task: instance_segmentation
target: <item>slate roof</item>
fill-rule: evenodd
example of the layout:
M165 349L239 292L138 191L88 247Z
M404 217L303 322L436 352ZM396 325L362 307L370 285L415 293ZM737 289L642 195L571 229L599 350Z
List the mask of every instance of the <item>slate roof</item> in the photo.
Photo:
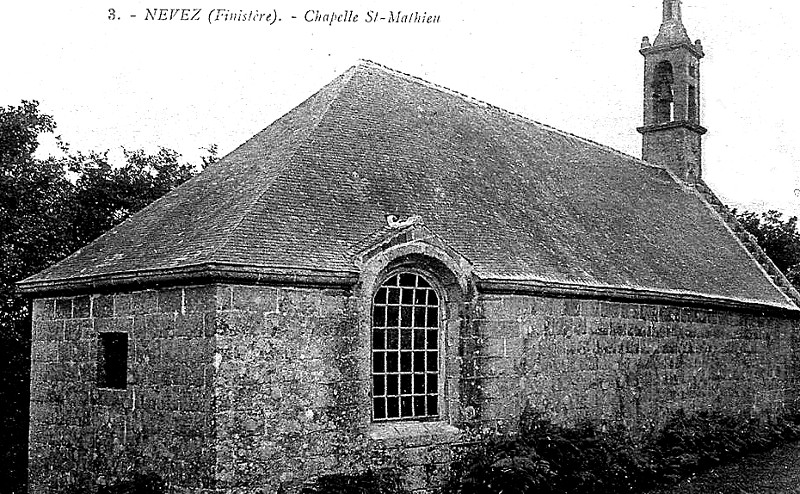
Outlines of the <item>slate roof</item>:
M358 275L351 254L353 247L386 226L385 215L420 215L427 227L473 264L476 277L486 280L514 280L596 287L611 287L703 296L788 308L795 307L771 281L722 220L694 190L681 184L665 169L371 62L362 61L205 171L63 261L19 284L24 291L35 292L66 284L94 283L103 279L156 276L228 266L287 272L303 270L340 275Z

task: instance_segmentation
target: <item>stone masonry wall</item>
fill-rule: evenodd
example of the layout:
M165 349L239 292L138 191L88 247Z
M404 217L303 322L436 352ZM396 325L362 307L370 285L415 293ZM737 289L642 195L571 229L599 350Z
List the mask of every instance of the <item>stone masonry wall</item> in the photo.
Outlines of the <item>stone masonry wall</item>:
M279 488L298 491L304 482L326 473L362 471L367 468L397 467L412 490L441 485L446 478L451 453L449 445L458 439L455 429L444 424L371 424L370 334L358 316L358 301L347 291L333 290L229 286L220 289L220 311L217 318L217 340L220 366L217 374L218 490L229 493L276 492Z
M219 437L217 460L219 488L236 492L254 492L254 487L264 487L271 493L280 485L317 472L324 467L339 468L337 449L345 456L358 456L358 451L341 451L342 437L360 425L351 421L359 406L363 407L354 391L356 339L348 323L347 295L333 291L280 289L267 287L228 286L220 289L220 311L216 325L219 367L216 384Z
M131 470L156 471L174 486L197 489L213 483L214 454L209 445L214 433L212 408L214 368L211 364L216 292L210 288L177 288L159 291L151 290L109 295L100 294L35 300L32 329L31 388L31 409L29 463L30 492L61 492L74 483L89 486L111 481ZM98 334L106 331L125 332L129 337L127 389L104 389L97 386Z
M304 481L325 473L358 471L368 467L394 465L404 467L410 485L425 486L428 475L436 476L435 469L447 463L446 453L435 445L440 442L437 431L398 440L394 429L382 437L372 438L370 419L369 343L360 332L353 298L346 291L230 286L220 290L221 310L217 319L217 340L220 365L217 377L218 469L218 488L225 492L274 492L279 488L298 488ZM428 472L419 470L429 464ZM398 449L410 447L401 454Z
M797 320L726 311L626 303L503 295L483 295L477 302L473 319L475 351L467 367L468 378L478 390L481 423L503 430L513 427L525 406L565 423L587 420L625 423L635 434L660 427L678 408L686 411L717 410L735 414L773 416L797 409L794 346L799 325Z
M220 364L217 381L219 437L218 488L227 492L245 493L298 488L304 481L325 473L348 472L389 465L399 468L411 490L435 489L447 479L450 459L483 435L514 430L525 406L560 422L621 422L638 434L659 426L677 410L696 411L711 409L735 413L773 416L794 409L793 343L798 321L739 313L652 305L507 295L479 295L467 305L465 323L445 348L446 367L460 367L458 403L450 403L450 424L410 423L376 424L370 421L370 385L368 321L358 318L360 301L345 291L232 286L221 288L217 329Z
M447 386L442 422L371 422L371 391L369 303L346 290L230 285L36 300L33 327L30 474L32 492L48 492L48 487L110 480L128 468L157 471L182 493L252 493L300 490L304 482L326 473L347 473L388 466L398 469L412 492L433 492L448 479L450 462L486 434L514 431L525 407L567 424L587 420L623 423L638 434L659 426L676 410L695 411L713 409L739 414L776 415L797 409L796 347L800 326L797 319L671 306L479 293L449 313L441 352ZM128 331L130 365L126 391L96 388L97 333L108 331Z

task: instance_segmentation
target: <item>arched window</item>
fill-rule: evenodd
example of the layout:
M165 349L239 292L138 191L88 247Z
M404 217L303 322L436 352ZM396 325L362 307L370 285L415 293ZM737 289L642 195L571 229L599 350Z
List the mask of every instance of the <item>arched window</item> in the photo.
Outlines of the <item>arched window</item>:
M673 112L673 103L674 99L672 86L674 81L672 64L667 61L660 61L655 69L653 84L653 101L654 107L655 123L664 123L672 121L674 117Z
M697 93L696 89L694 85L688 85L688 96L687 94L688 101L687 112L688 120L695 122L698 120L697 101Z
M440 372L440 346L441 306L440 297L432 286L422 275L412 272L400 272L387 278L375 293L372 304L372 380L373 418L377 421L409 419L431 419L439 416Z

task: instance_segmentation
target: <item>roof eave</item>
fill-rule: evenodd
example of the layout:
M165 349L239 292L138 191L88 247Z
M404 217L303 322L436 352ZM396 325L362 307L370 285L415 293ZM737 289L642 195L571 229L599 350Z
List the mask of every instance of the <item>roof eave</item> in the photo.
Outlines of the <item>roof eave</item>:
M487 278L476 281L477 289L484 293L528 295L535 295L560 298L573 297L611 301L632 302L644 304L677 305L694 308L715 309L730 309L741 311L800 316L800 308L792 305L781 305L760 301L739 299L688 292L658 290L636 287L595 286L542 280L516 280L497 278Z
M17 284L18 292L29 297L35 297L43 295L63 295L80 293L146 289L168 286L225 283L261 284L307 287L337 288L348 289L354 285L359 277L357 272L283 266L253 266L228 263L204 263L171 268L129 271L98 275L79 276L63 279L51 279L24 281Z
M347 271L285 266L256 266L216 263L206 263L173 268L119 272L107 275L93 275L63 279L30 280L18 283L18 292L29 297L34 297L156 288L169 286L226 283L257 284L281 286L352 289L361 277L357 270ZM511 294L566 298L570 297L625 302L662 304L711 309L721 309L800 316L800 308L787 305L779 305L761 301L737 299L689 292L667 291L636 287L595 286L584 284L575 284L549 280L532 280L476 277L475 283L479 292L490 294Z

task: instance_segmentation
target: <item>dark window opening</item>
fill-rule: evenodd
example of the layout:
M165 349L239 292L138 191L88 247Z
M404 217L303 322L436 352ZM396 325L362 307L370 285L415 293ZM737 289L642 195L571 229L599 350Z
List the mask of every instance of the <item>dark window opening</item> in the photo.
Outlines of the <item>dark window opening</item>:
M662 61L656 66L653 83L653 96L655 123L664 123L672 121L674 117L673 110L674 99L672 86L674 82L672 65L667 61Z
M691 121L697 121L698 117L697 108L697 96L695 87L692 85L688 85L688 108L687 106L688 119Z
M415 273L406 272L392 276L383 283L374 296L372 307L372 378L373 418L380 421L439 417L439 354L440 298L425 278Z
M128 349L128 334L120 332L99 333L98 342L98 357L97 370L98 386L103 388L122 389L126 389L127 383Z

